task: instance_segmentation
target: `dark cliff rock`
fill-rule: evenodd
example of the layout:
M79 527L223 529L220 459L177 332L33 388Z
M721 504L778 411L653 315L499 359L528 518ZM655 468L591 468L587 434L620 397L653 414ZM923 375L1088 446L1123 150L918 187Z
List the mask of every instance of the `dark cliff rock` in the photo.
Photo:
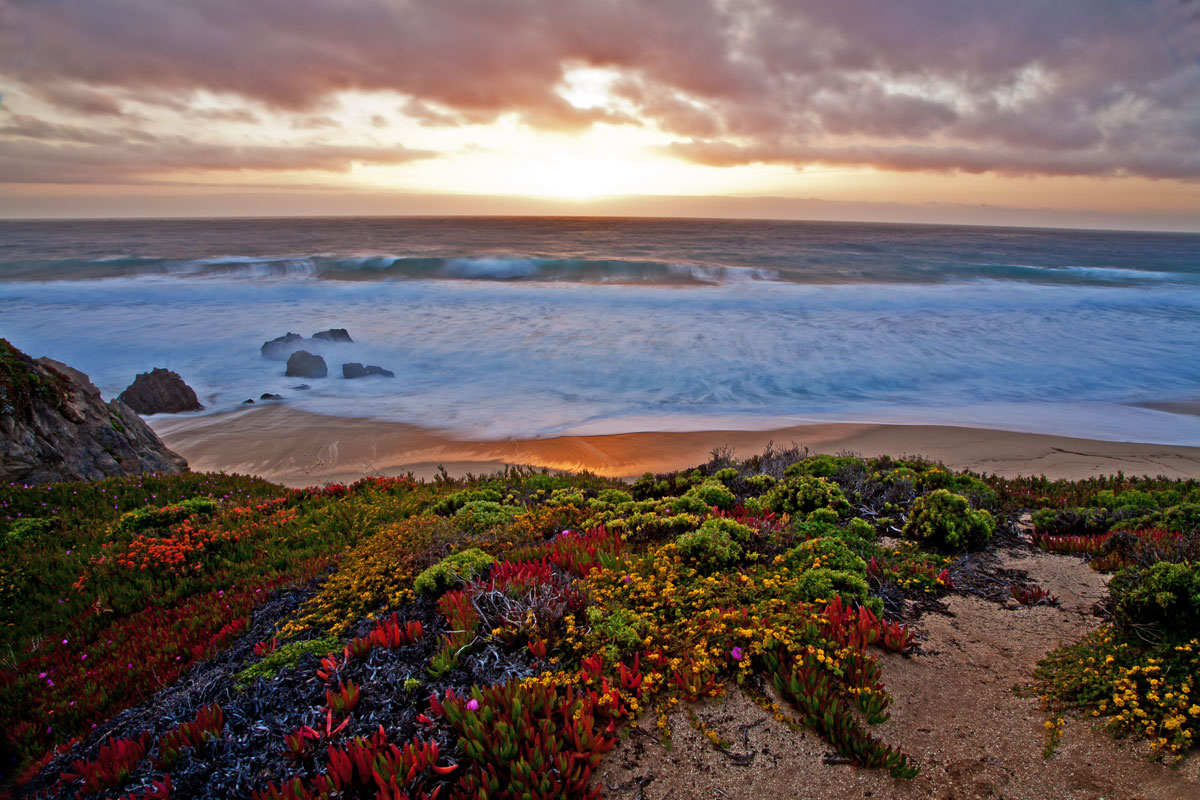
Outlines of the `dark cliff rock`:
M202 410L203 406L199 402L195 392L177 373L161 368L157 368L148 373L138 374L132 384L117 398L139 414L174 413Z
M170 450L132 409L118 399L105 403L98 390L84 373L50 359L33 360L0 338L0 481L33 484L72 480L86 480L145 473L176 473L188 470L186 460Z

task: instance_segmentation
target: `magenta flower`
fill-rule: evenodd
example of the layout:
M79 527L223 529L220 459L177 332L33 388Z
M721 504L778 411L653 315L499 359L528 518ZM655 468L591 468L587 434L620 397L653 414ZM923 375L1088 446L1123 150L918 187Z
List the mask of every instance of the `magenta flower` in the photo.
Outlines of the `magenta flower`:
M477 699L473 698L466 703L466 708L473 711L479 709L479 703Z
M743 657L743 650L739 647L734 647L731 652L732 658L736 661L740 661Z

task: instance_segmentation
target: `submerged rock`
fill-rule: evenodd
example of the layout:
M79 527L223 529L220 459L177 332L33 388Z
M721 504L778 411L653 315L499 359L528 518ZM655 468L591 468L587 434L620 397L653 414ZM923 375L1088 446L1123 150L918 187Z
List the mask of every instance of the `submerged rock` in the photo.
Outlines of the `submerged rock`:
M167 448L154 432L128 405L117 399L105 403L99 391L84 373L48 358L34 360L0 338L0 481L35 484L74 480L89 480L146 473L177 473L187 471L187 461Z
M373 376L395 378L394 372L385 369L376 365L367 365L365 366L360 363L353 362L343 364L342 369L343 377L347 379L352 379Z
M316 378L323 378L327 376L328 370L326 363L322 357L304 350L300 350L291 354L287 361L286 375L293 377Z
M203 406L199 402L195 391L175 372L162 368L155 368L151 372L138 374L130 385L117 398L139 414L175 413L203 410Z
M303 347L305 341L304 337L289 331L287 334L264 343L261 348L262 357L274 360L287 360L290 355Z
M314 333L312 339L338 343L354 343L347 330L348 329L340 328L338 329L330 329Z
M276 401L280 401L284 399L281 395L272 393L262 393L259 399L263 400Z

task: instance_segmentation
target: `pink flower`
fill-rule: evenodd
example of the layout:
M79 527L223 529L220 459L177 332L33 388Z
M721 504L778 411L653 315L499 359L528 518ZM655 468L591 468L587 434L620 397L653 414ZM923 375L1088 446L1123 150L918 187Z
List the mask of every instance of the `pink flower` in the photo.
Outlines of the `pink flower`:
M479 709L479 703L477 699L473 698L466 703L466 708L473 711Z
M736 661L740 661L743 657L743 650L739 647L734 647L731 652L732 658Z

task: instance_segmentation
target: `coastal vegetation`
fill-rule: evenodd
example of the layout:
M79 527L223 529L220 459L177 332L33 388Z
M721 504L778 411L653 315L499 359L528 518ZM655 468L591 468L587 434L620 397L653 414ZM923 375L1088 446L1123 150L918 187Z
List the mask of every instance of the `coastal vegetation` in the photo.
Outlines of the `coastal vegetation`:
M645 720L669 744L674 710L738 687L778 721L817 734L845 761L908 780L922 765L876 732L893 701L882 680L880 653L910 653L920 645L911 623L952 593L973 592L982 555L999 546L1061 552L1112 574L1105 623L1085 640L1048 654L1030 681L1047 709L1046 752L1051 757L1071 716L1103 717L1114 734L1147 737L1164 760L1181 757L1200 734L1200 482L1115 476L1075 482L959 474L920 459L867 459L772 450L742 461L719 452L697 469L643 477L633 483L521 469L466 479L367 478L352 485L290 490L250 477L196 473L0 488L0 767L5 787L36 797L169 798L212 794L261 798L600 797L593 771L633 721ZM1054 603L1041 587L997 573L1018 603Z

